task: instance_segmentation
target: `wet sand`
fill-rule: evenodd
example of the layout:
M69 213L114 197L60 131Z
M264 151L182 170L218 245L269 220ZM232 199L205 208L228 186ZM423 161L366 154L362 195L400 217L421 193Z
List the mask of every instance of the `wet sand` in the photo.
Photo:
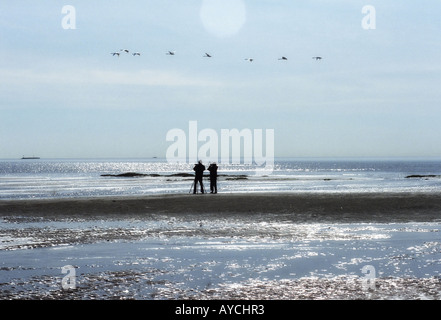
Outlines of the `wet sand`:
M244 194L193 194L82 199L0 201L0 261L0 299L66 299L227 300L256 299L260 300L377 299L440 299L439 263L440 259L439 222L441 218L441 195L424 193L412 194L371 193L355 194L277 194L248 193ZM70 290L63 289L61 266L74 265L77 271L77 288ZM360 269L368 264L376 269L375 288L362 289L366 276Z
M27 216L48 218L77 217L84 219L108 218L147 217L152 214L202 214L217 217L232 214L288 214L292 221L303 222L417 222L426 222L437 221L441 220L441 194L415 193L359 193L330 194L310 193L306 194L288 193L273 193L269 194L255 193L246 193L242 194L182 194L151 196L93 198L0 201L0 216Z

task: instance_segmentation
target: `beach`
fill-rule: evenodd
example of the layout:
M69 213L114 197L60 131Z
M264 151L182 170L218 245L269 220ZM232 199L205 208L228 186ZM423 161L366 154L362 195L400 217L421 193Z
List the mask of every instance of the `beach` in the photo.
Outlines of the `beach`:
M42 1L20 1L4 1L0 4L2 36L0 110L0 300L386 300L441 299L441 159L440 100L439 17L440 1L407 1L405 6L396 1L280 1L206 0L198 1L138 1L124 2L74 1L70 4ZM171 319L172 315L146 308L143 313ZM302 314L293 307L288 314Z
M65 199L7 200L0 202L0 299L64 299L97 300L108 299L170 300L254 299L264 300L379 299L439 299L441 295L440 269L441 259L440 219L441 195L425 193L362 193L326 194L304 193L240 194L185 194ZM63 289L64 269L67 265L75 271L75 289ZM366 278L373 285L366 289Z
M294 222L385 222L438 221L441 217L441 194L435 193L403 193L267 193L215 194L184 194L114 197L23 200L6 200L0 202L0 216L14 215L52 218L69 217L93 218L104 217L142 217L151 214L209 214L215 217L227 214L287 214Z

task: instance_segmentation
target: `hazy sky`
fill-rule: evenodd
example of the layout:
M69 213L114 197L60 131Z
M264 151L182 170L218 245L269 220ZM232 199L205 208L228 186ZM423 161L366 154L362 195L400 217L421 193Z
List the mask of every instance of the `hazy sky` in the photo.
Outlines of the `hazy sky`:
M171 142L166 141L167 132L176 127L188 132L189 121L197 121L199 129L274 129L276 156L311 157L441 156L441 2L430 0L339 0L188 0L114 1L110 0L32 1L0 1L0 158L18 158L24 155L37 155L43 158L142 157L164 157ZM375 29L367 29L366 24L372 27L373 20L364 20L368 14L361 11L367 4L375 9ZM140 56L122 53L119 57L110 54L121 49L140 52ZM76 11L61 11L66 4ZM174 56L166 55L167 50L176 51ZM322 56L323 60L315 61L312 56ZM213 58L203 57L207 51ZM285 55L288 61L278 60Z

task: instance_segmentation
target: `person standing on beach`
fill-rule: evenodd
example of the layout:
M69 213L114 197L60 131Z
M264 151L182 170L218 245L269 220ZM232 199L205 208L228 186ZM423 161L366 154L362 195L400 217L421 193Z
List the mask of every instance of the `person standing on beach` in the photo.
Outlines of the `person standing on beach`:
M194 187L193 194L196 194L197 183L199 182L200 183L201 193L204 193L203 181L203 173L205 170L206 169L201 160L199 160L199 162L195 165L193 169L195 172Z
M215 164L217 163L211 163L208 169L210 172L210 189L211 193L217 193L217 172L218 166Z

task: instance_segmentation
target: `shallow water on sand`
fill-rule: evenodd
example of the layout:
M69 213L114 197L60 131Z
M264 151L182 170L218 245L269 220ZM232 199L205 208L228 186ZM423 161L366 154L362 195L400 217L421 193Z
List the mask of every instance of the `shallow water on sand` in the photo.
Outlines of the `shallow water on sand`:
M286 220L284 215L272 215L270 220L266 215L230 217L226 219L203 216L190 216L154 215L145 219L102 220L60 219L56 221L22 217L12 217L0 219L0 299L191 299L195 298L210 299L353 299L439 299L441 295L441 226L436 223L393 223L389 224L367 223L348 224L336 223L295 223ZM63 288L63 282L73 271L75 288ZM62 273L62 266L74 266L69 273Z
M49 199L91 197L152 195L165 194L188 194L191 190L193 179L193 164L185 163L170 163L163 159L125 159L103 160L83 159L11 160L0 160L0 199ZM439 193L441 190L440 159L420 160L399 160L395 159L369 160L354 159L350 160L340 159L276 159L271 171L259 174L260 167L243 164L219 164L218 190L222 193L240 193L259 192L264 193L285 192L299 193L311 192L329 193L356 192L432 192ZM209 188L208 176L204 181L206 192ZM410 175L422 175L422 178L405 178ZM127 176L123 174L135 174Z

